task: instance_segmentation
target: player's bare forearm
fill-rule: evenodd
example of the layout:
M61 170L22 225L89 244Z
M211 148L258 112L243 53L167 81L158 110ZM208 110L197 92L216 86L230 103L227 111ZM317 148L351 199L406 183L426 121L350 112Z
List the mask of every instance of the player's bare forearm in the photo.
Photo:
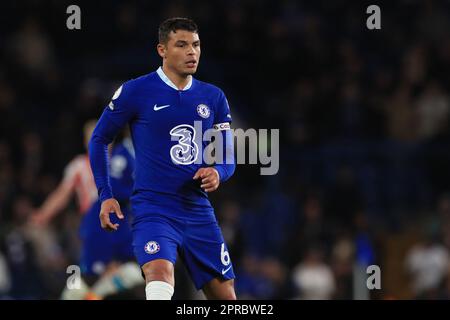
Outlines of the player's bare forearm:
M35 211L35 213L32 217L33 221L40 224L45 224L61 211L68 203L71 197L73 189L73 186L69 183L62 182L47 198L41 207Z
M218 172L215 168L211 167L206 167L208 168L200 168L195 174L193 178L194 180L201 179L201 183L200 187L206 192L212 192L218 189L218 188L220 184L220 177Z
M121 211L120 205L119 204L117 200L113 198L109 198L109 199L103 201L101 205L101 208L99 216L102 228L107 231L115 231L119 228L119 224L113 224L110 219L110 215L111 213L115 213L119 219L123 219L124 217Z

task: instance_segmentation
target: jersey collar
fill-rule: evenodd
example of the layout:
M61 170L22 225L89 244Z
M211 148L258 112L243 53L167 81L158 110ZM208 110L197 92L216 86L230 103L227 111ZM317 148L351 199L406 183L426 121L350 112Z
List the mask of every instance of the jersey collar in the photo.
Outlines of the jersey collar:
M162 69L162 67L159 67L156 72L161 79L163 81L169 86L178 91L181 90L176 87L176 86L165 74ZM188 84L180 91L185 91L191 88L192 84L192 79L193 77L191 76L189 81Z

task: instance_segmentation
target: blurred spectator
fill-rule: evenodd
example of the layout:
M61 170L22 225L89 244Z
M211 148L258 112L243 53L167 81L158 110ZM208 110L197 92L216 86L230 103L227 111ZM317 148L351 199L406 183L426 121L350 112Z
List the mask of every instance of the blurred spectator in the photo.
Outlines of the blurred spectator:
M441 86L435 82L430 82L425 89L418 101L417 108L419 123L418 133L421 139L427 139L436 135L444 131L444 130L448 125L450 106L448 97L442 90Z
M417 299L434 299L438 298L438 290L442 280L445 278L449 267L449 256L448 251L442 244L431 239L427 239L422 242L415 245L408 253L406 259L406 267L412 278L412 288Z
M1 251L0 252L0 300L7 297L6 293L7 294L10 290L11 286L11 278L7 262Z
M323 251L317 247L311 247L307 252L304 259L298 266L294 268L292 277L298 291L298 295L294 298L305 300L327 300L332 298L336 288L334 276L331 269L324 261Z
M355 246L350 236L344 234L336 238L335 244L332 249L331 258L331 268L332 268L336 283L336 290L334 296L335 299L353 299L353 274L355 250Z
M396 90L387 100L385 104L385 111L387 115L388 129L389 136L393 139L405 142L412 141L417 139L417 122L412 105L411 89L408 84L402 83Z
M21 28L13 37L10 44L12 53L19 63L32 73L42 73L51 66L55 58L51 46L51 41L48 37L42 30L38 20L35 18L30 18L25 20Z
M319 198L316 194L312 193L307 196L303 205L303 210L298 210L299 220L296 224L296 228L289 236L287 241L283 247L284 251L284 256L287 263L291 268L299 263L302 257L306 255L308 249L311 244L319 244L325 246L329 245L333 236L331 227L329 221L324 218L322 204Z
M10 291L6 293L13 299L38 299L43 298L50 293L46 290L42 281L40 268L36 259L35 248L32 243L28 238L26 234L26 227L25 222L32 209L31 203L29 199L25 197L19 197L14 200L12 208L13 212L11 223L3 229L3 237L2 245L6 258L11 277L11 286Z
M446 273L445 277L441 283L441 285L439 289L438 297L437 298L439 299L450 300L450 268L449 268Z

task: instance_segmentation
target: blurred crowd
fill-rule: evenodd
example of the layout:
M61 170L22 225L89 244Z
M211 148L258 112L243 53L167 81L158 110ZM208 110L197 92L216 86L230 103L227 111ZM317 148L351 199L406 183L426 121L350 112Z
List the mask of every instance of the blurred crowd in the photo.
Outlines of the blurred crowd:
M366 29L367 6L350 1L259 1L129 1L77 2L81 9L81 30L67 30L66 23L68 1L24 1L4 3L0 23L0 299L57 299L67 280L66 266L77 263L79 251L78 228L80 217L74 205L49 225L38 228L29 223L29 217L56 186L66 165L75 155L83 153L82 126L87 119L98 117L121 82L158 69L160 59L155 50L158 24L169 16L188 16L199 24L202 47L202 57L197 78L218 85L227 94L236 128L280 128L280 172L274 176L260 176L257 165L239 165L233 178L211 197L234 263L238 298L257 299L371 299L450 298L450 81L450 1L406 0L381 2L381 30ZM177 266L177 288L174 298L198 298L183 269ZM366 286L366 267L373 264L381 267L381 289L369 291Z

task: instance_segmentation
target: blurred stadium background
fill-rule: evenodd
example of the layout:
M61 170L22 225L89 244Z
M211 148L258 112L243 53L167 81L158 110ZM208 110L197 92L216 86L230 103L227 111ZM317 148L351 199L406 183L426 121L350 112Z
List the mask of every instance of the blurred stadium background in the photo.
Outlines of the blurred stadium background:
M369 31L366 27L366 4L340 0L334 1L121 1L83 2L22 0L1 3L0 13L0 299L58 299L67 279L66 266L77 263L79 251L78 228L80 217L74 204L44 230L37 230L26 223L30 214L57 184L67 163L76 155L83 152L82 126L87 119L98 117L121 82L156 69L161 64L156 52L158 24L169 16L188 16L199 24L202 47L202 57L197 78L214 83L225 91L231 106L235 128L280 128L280 172L274 176L259 176L259 166L238 166L234 177L211 196L236 269L238 298L259 299L379 299L450 298L450 96L450 1L408 0L373 2L381 6L382 30ZM181 264L177 269L177 286L174 298L196 299L202 297L194 292ZM381 290L368 291L366 287L366 265L377 264L381 269ZM66 7L75 3L81 7L81 30L69 31L66 27Z

